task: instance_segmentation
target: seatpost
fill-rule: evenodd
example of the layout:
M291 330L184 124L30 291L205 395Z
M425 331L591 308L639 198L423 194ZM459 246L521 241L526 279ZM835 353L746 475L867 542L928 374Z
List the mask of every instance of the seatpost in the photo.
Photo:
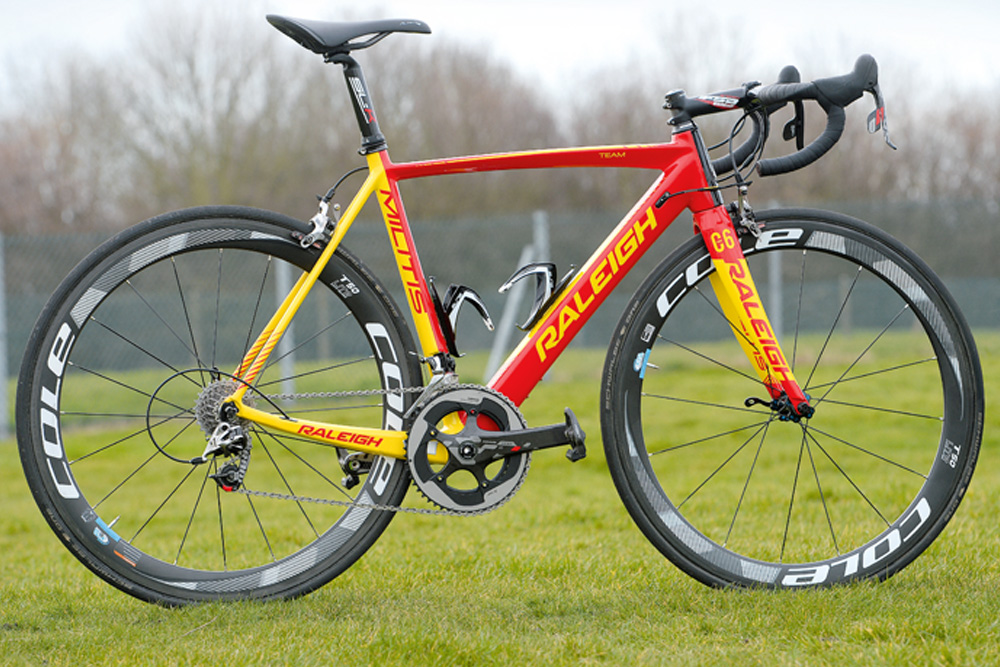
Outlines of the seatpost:
M351 99L362 136L362 145L359 152L364 155L384 150L387 146L386 139L380 130L367 84L360 64L347 53L335 53L327 55L326 62L343 65L344 74L350 93Z

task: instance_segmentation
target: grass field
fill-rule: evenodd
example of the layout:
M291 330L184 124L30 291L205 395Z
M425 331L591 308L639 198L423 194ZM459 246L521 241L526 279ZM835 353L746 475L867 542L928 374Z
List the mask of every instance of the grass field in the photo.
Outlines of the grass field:
M0 443L0 664L200 664L211 663L324 665L761 664L880 664L983 665L1000 663L1000 629L996 593L1000 585L1000 536L996 518L1000 500L1000 414L988 404L1000 390L1000 335L980 333L978 337L986 379L987 425L979 467L960 510L940 539L911 566L888 582L797 592L736 592L709 589L688 578L660 556L632 524L612 487L601 450L597 403L602 352L575 351L557 365L523 408L530 426L553 422L566 404L574 408L588 434L589 458L572 465L558 452L536 454L525 486L507 506L485 517L466 519L400 515L373 549L343 576L310 596L292 602L203 606L169 610L138 602L96 579L65 550L46 526L28 493L13 442Z

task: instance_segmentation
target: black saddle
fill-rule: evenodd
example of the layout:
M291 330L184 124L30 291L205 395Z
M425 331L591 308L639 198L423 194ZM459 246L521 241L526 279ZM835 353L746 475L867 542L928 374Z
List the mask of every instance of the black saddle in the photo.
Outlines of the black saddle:
M331 55L369 47L393 32L421 33L426 34L431 32L430 27L423 21L394 19L354 22L330 22L299 19L275 15L267 15L268 22L302 46L318 54ZM368 40L357 42L351 41L364 36L371 36Z

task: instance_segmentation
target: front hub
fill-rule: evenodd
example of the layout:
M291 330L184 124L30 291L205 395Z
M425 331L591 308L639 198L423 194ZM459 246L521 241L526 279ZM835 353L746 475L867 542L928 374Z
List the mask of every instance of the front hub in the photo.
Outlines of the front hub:
M780 421L790 421L798 423L803 419L809 419L815 414L815 408L807 402L800 403L797 407L793 407L792 403L787 395L783 394L777 398L771 400L761 399L754 397L747 398L744 402L744 405L749 408L755 405L763 405L769 407L777 416Z

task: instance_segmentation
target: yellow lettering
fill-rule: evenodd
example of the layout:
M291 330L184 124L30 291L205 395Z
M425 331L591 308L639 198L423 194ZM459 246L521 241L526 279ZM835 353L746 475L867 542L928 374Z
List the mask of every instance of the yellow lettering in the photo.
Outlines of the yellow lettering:
M710 237L713 247L717 253L721 253L723 250L722 239L721 235L717 232L713 232Z
M574 296L574 302L578 311L582 313L582 312L586 310L594 299L593 292L585 301L581 301L580 292L577 292Z
M578 319L579 319L579 315L570 306L566 306L561 311L559 317L559 333L558 338L561 339L565 333L567 326Z
M621 239L615 247L615 254L619 264L625 264L628 259L638 247L634 236L631 232Z
M546 360L546 350L550 349L558 343L559 335L555 327L556 326L549 326L539 338L536 344L536 350L541 361Z
M611 279L611 275L605 275L604 271L606 264L606 260L602 260L596 267L590 278L591 285L593 289L594 294L599 294Z
M633 227L634 232L640 245L645 242L644 231L651 230L656 228L656 220L651 206L647 211L647 215L645 219L646 224L644 224L642 219L637 220Z

